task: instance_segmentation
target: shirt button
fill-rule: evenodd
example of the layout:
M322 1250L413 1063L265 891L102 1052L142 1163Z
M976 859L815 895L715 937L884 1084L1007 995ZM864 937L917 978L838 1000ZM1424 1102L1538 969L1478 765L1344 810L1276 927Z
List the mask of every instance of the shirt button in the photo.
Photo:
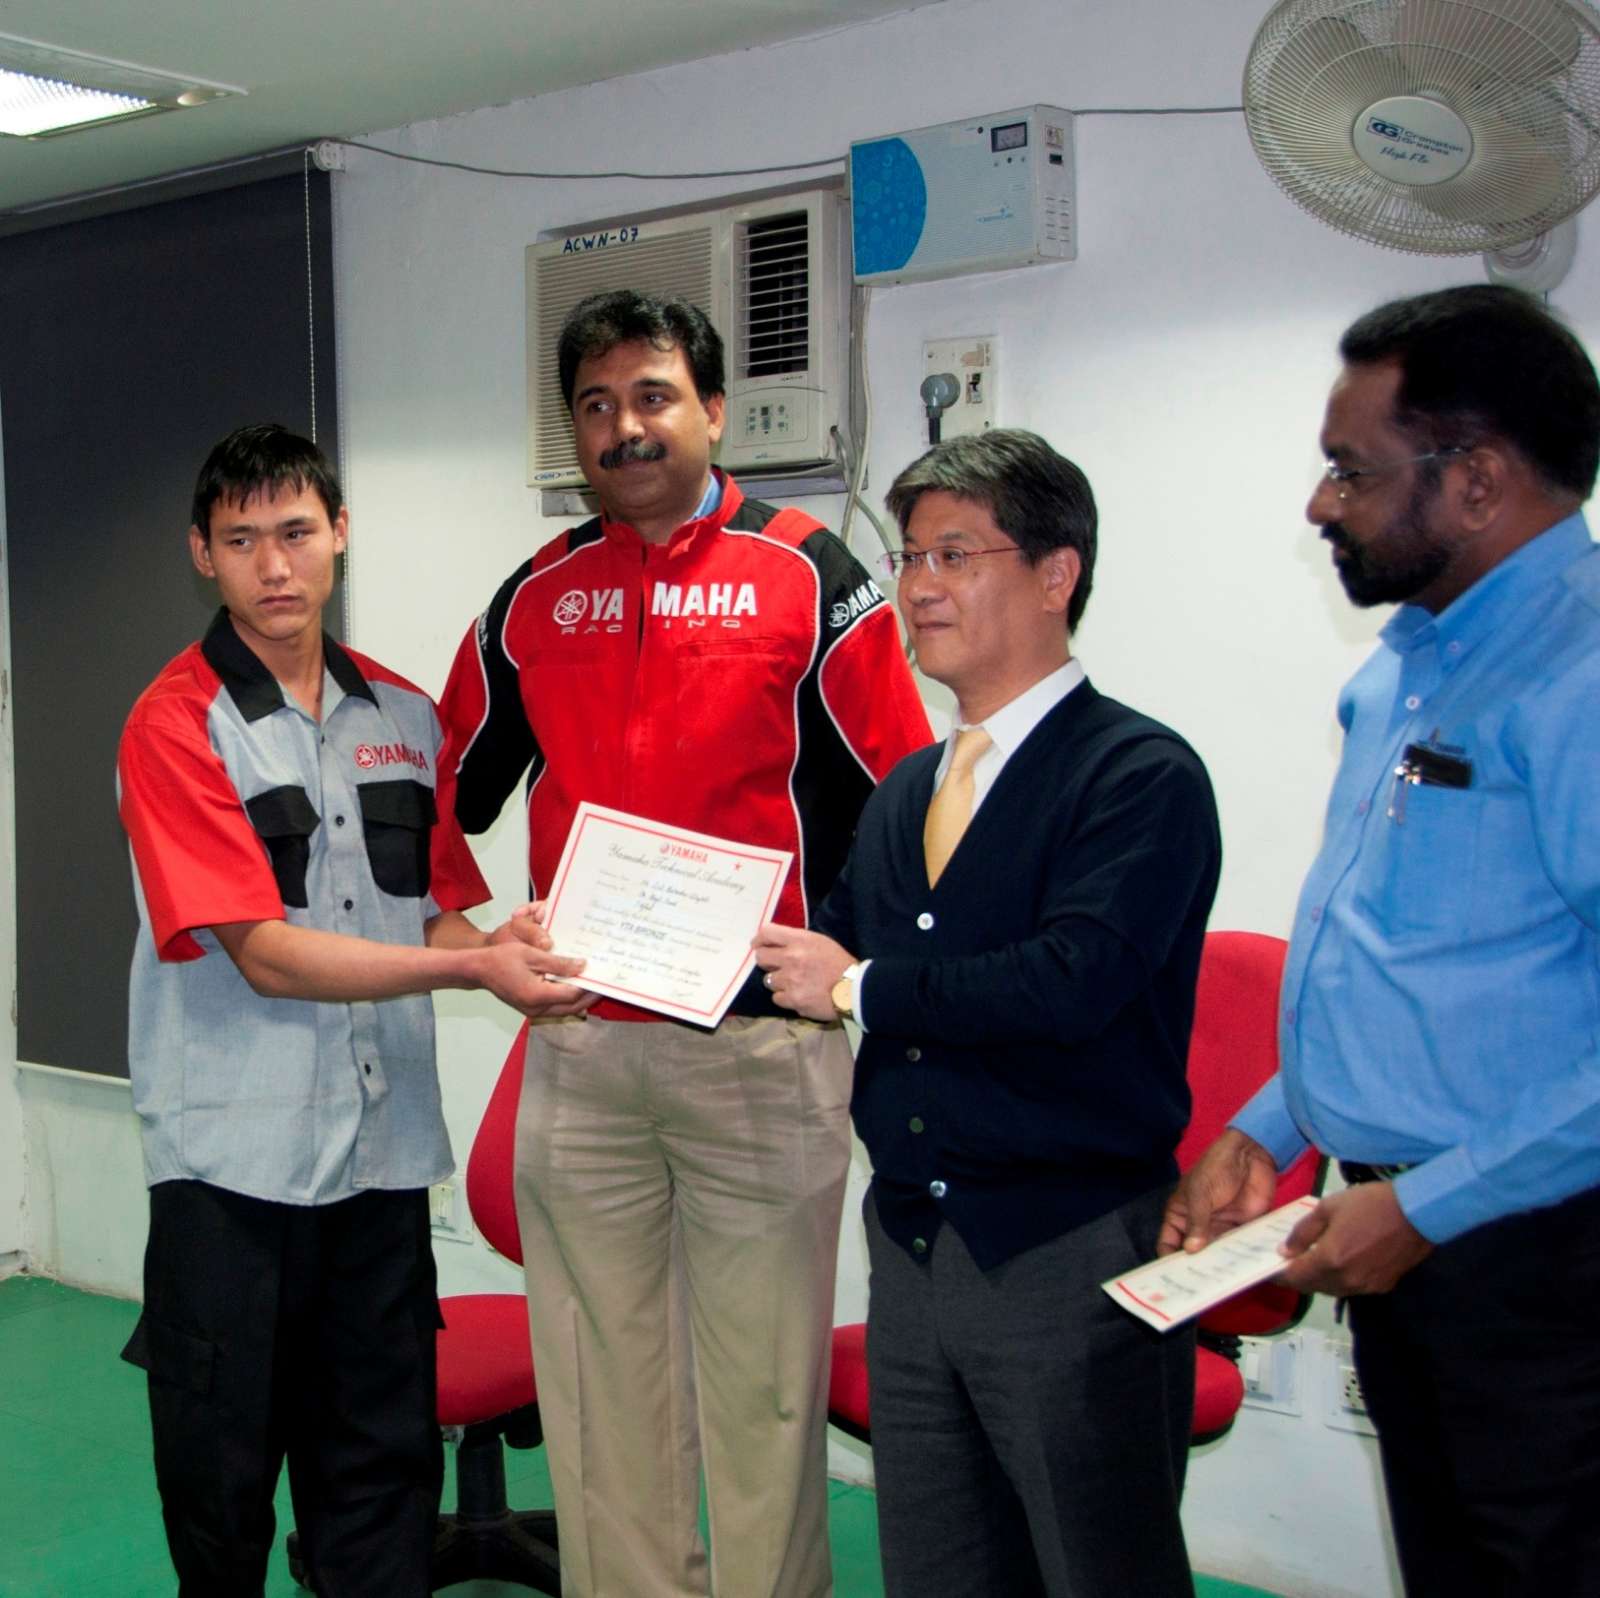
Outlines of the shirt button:
M1362 799L1356 808L1356 813L1360 816L1366 815L1370 809L1370 800Z
M918 928L925 931L932 929L935 923L934 916L926 911L918 915L916 922Z
M369 1077L372 1073L372 1067L370 1062L363 1062L363 1071Z
M342 815L336 815L334 821L336 826L341 827L345 825L345 817Z
M1291 1007L1286 1010L1284 1018L1287 1025L1293 1026L1296 1021L1296 1012L1295 1008Z
M905 1052L905 1056L908 1061L912 1063L918 1063L922 1057L922 1052L919 1047L911 1046Z
M1420 696L1414 694L1407 696L1405 701L1405 705L1408 710L1414 711L1418 709L1422 702Z
M346 912L353 910L353 900L347 898L343 902L343 908Z
M921 1134L925 1129L925 1124L922 1118L918 1116L912 1116L908 1123L909 1130L914 1134Z
M911 1246L913 1253L919 1256L925 1255L928 1249L928 1245L925 1239L921 1237L917 1237L912 1240Z
M1320 921L1322 914L1322 905L1317 905L1312 907L1309 913L1310 920L1315 923Z
M937 1199L945 1197L947 1191L947 1184L942 1180L936 1179L929 1184L930 1195Z
M1456 655L1460 653L1463 647L1460 640L1452 640L1447 646L1447 652L1452 655Z

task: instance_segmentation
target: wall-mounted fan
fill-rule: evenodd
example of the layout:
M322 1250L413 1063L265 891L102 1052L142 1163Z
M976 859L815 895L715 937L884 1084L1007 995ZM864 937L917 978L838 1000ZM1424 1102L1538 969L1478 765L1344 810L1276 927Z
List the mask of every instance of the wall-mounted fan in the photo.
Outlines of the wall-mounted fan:
M1437 255L1509 252L1506 274L1514 279L1531 246L1580 209L1600 187L1600 13L1584 0L1284 0L1267 15L1256 36L1245 67L1243 99L1251 143L1269 174L1297 204L1340 231L1398 250ZM1548 275L1552 260L1570 259L1571 224L1555 245L1532 248Z

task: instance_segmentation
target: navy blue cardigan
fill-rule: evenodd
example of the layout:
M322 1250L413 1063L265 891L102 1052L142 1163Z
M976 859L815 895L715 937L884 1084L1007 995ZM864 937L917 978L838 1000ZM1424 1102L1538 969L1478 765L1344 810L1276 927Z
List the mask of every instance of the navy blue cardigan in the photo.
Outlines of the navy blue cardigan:
M921 833L941 744L903 759L868 800L847 867L812 923L870 965L861 1006L868 1028L858 1058L852 1112L874 1167L873 1193L886 1234L921 1257L947 1218L985 1270L1175 1178L1173 1151L1190 1114L1185 1065L1202 941L1220 870L1220 834L1209 778L1195 752L1172 731L1082 684L1049 713L1008 760L935 888L928 886Z

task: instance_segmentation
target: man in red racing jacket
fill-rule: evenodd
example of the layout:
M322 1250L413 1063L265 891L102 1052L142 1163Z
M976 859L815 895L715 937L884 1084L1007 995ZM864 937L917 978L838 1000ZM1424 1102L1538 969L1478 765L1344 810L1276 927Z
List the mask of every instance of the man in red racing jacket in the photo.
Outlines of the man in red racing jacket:
M754 972L716 1030L688 1026L602 998L582 1021L530 1028L517 1136L517 1197L537 1376L560 1530L563 1591L570 1598L671 1598L707 1592L707 1561L697 1517L702 1462L714 1537L714 1588L745 1598L822 1598L830 1592L825 1473L827 1365L839 1220L849 1153L850 1054L842 1029L783 1017ZM468 833L488 828L525 771L532 893L546 895L578 802L586 800L696 831L794 852L775 918L799 926L834 882L871 786L931 735L885 597L841 543L809 515L746 500L733 480L709 466L724 413L722 341L699 309L622 290L582 302L562 331L558 356L580 460L604 514L548 543L504 584L459 650L441 706L448 733L441 788Z

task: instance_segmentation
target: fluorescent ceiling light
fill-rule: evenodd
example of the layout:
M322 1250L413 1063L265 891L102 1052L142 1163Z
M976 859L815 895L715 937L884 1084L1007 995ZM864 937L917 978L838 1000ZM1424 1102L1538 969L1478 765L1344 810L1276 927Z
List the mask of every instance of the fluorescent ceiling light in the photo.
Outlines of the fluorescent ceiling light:
M106 120L139 114L157 109L152 101L120 95L0 69L0 133L21 137L31 137Z
M35 40L0 34L0 135L37 138L162 111L194 107L222 97L246 93L242 88L55 47Z

